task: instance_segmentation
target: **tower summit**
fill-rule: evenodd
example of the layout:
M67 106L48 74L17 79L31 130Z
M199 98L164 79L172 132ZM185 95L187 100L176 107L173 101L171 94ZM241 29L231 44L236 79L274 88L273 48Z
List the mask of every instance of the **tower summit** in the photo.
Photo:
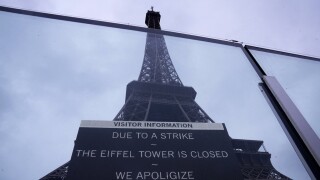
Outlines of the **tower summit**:
M120 124L124 121L132 121L138 126L148 122L164 125L171 125L175 123L188 123L196 125L201 123L200 127L213 126L217 125L195 101L196 91L191 87L187 87L183 85L174 67L167 48L165 40L162 34L148 32L147 35L144 56L140 73L137 81L132 81L127 85L125 101L124 105L114 119L114 125L120 120ZM210 143L201 144L203 139L198 139L198 141L190 146L185 146L185 148L201 148L199 145L203 146L207 144L211 144L215 140L215 147L229 147L229 154L232 167L237 167L236 172L245 179L290 179L275 169L270 162L271 154L267 152L260 152L259 150L264 141L255 140L233 139L229 137L224 125L220 125L225 133L224 136L215 136L205 137L205 139L210 139ZM97 166L94 170L104 167L110 167L111 160L100 159L96 161L89 161L87 157L92 157L92 159L96 159L97 148L92 150L78 150L80 141L91 144L93 141L86 138L92 138L79 133L89 130L82 127L80 127L71 161L67 163L50 173L41 179L63 179L66 177L77 175L78 162L75 156L85 156L88 161L90 168ZM139 160L133 160L134 156L131 151L114 151L100 150L100 155L104 157L119 158L118 155L123 158L129 158L126 160L117 159L116 164L111 164L114 170L114 166L121 167L125 165L118 162L123 161L130 168L140 168L140 164L136 164ZM161 16L159 12L154 12L153 8L146 13L145 22L148 28L161 30L160 21ZM213 163L216 167L205 167L212 170L222 168L218 171L226 171L225 176L229 176L231 169L228 171L229 164L223 164L227 161L212 162L216 160L206 161L206 162ZM171 160L171 165L178 169L188 164L199 163L196 159L183 163L179 160ZM156 147L165 150L168 146L166 141L161 147L159 140L159 144L152 144L148 148L152 150ZM225 151L215 151L216 154L210 154L211 157L228 157ZM165 159L174 157L174 151L160 151L164 154ZM103 138L97 138L93 140L104 148L106 143ZM93 128L90 130L97 134L105 133L105 129ZM187 158L187 151L182 151L176 155ZM117 145L120 141L112 141L111 145L116 145L119 150L122 147ZM137 144L130 144L133 149L138 149L143 152ZM157 170L158 164L152 164L152 171ZM190 170L189 179L198 179L193 177L193 171ZM132 138L131 133L128 133L121 137ZM98 177L89 173L88 170L87 177ZM177 143L171 143L170 148L174 147ZM118 137L118 135L113 132L112 137ZM98 171L102 176L107 173ZM129 175L128 174L117 175L124 177ZM201 178L204 179L209 179L216 176ZM206 156L205 151L203 151L201 156ZM187 137L193 139L192 134ZM195 153L190 153L191 156L195 156ZM175 172L176 175L183 172ZM170 180L168 173L166 178ZM150 160L146 160L142 163L145 163ZM164 165L162 168L169 168ZM158 129L151 132L157 132ZM169 132L172 134L178 132ZM202 173L198 173L199 177Z
M145 23L149 29L150 28L157 29L161 29L160 22L160 20L161 16L159 12L157 12L153 11L153 7L151 7L151 11L149 10L146 14Z

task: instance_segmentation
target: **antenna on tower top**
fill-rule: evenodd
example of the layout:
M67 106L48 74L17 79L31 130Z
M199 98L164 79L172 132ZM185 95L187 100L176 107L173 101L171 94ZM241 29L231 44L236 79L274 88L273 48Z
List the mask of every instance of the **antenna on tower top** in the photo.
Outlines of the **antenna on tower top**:
M151 6L151 10L152 12L154 7L152 6Z

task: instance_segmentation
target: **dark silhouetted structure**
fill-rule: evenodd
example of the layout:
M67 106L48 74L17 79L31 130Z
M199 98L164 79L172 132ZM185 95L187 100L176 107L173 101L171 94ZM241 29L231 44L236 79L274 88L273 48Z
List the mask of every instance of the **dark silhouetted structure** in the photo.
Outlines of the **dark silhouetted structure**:
M179 122L192 122L215 123L195 101L196 91L191 87L187 87L183 85L172 63L163 35L152 33L148 33L146 42L144 58L138 81L132 81L127 86L125 104L113 120L118 121L156 121ZM275 169L270 162L271 154L267 152L260 152L259 149L263 145L263 141L253 140L231 139L234 151L238 159L244 179L290 179ZM145 22L148 28L161 29L160 24L160 13L152 10L147 12ZM68 171L68 163L66 163L41 179L64 179Z

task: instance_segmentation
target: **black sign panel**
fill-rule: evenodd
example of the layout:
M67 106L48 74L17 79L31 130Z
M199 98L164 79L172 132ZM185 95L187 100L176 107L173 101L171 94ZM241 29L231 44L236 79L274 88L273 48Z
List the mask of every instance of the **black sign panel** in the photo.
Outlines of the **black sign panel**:
M163 180L167 179L182 180L189 180L193 179L200 180L227 179L242 179L238 162L232 150L230 138L223 124L213 123L209 124L199 123L177 123L171 122L167 123L155 122L131 122L109 121L82 121L75 144L69 168L67 179L128 180Z

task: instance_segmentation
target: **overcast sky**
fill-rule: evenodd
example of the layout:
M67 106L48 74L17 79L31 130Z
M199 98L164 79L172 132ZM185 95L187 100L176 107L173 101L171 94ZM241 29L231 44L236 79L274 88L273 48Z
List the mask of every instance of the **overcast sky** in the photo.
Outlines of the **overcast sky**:
M197 1L189 0L177 0L173 1L169 0L137 0L133 1L127 0L90 0L85 1L69 0L48 0L44 1L36 0L0 0L0 5L4 5L32 10L93 19L136 25L144 27L144 13L140 13L153 6L162 13L162 27L169 30L188 33L221 39L234 39L245 43L287 51L320 57L320 14L319 10L320 4L319 0L307 0L303 1L297 0L228 0L221 1L213 0L201 0Z
M124 103L126 83L137 79L142 64L146 34L142 33L52 20L1 13L0 22L4 24L0 30L0 81L0 97L2 102L0 106L0 139L2 143L0 150L0 179L35 179L41 177L70 159L80 120L89 119L112 120ZM144 23L145 13L152 6L162 14L161 24L163 29L222 39L233 39L249 44L320 57L320 1L278 1L274 0L262 1L239 0L231 1L141 1L98 1L75 1L71 0L37 1L0 0L0 5L45 12L134 25L145 27ZM238 48L183 39L166 36L166 42L175 67L183 83L194 87L198 94L196 99L199 104L216 122L225 122L231 137L241 139L252 139L263 140L267 149L272 155L272 162L279 171L295 179L306 179L307 175L290 144L257 86L260 80L246 58Z

